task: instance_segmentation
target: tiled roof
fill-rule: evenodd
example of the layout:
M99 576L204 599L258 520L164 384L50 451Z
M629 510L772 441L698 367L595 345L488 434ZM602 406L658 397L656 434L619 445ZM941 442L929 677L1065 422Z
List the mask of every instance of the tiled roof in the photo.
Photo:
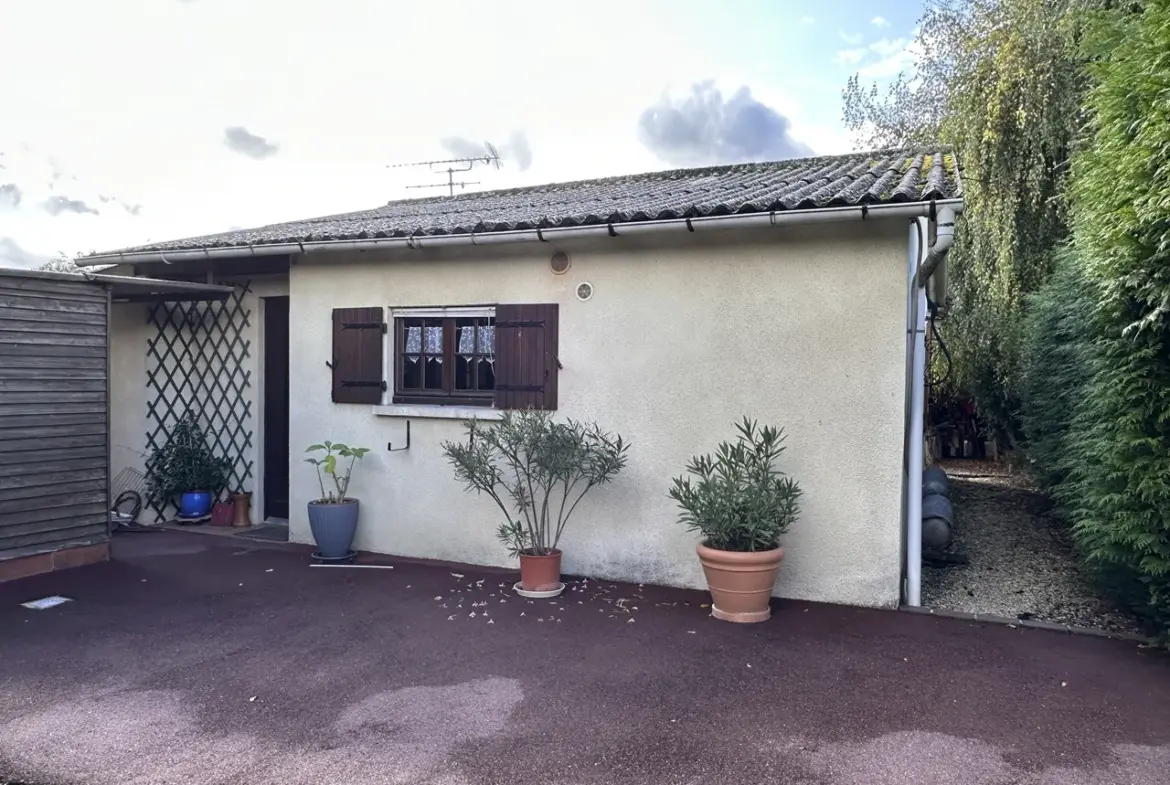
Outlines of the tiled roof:
M960 181L953 155L946 149L933 152L914 150L886 150L825 157L658 172L441 197L393 201L373 209L129 248L124 252L181 250L285 243L459 234L642 221L870 204L885 204L961 197Z

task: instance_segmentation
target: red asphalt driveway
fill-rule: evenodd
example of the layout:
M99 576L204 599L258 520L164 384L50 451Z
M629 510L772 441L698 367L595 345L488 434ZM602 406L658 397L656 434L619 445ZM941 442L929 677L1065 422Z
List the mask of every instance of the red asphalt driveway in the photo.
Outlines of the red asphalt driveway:
M773 783L844 785L1164 785L1170 781L1170 658L1132 643L905 614L779 601L769 624L736 627L708 617L702 593L599 582L574 583L558 602L527 602L508 591L511 575L408 564L387 571L310 568L303 548L170 532L120 536L112 563L0 585L0 774L38 785L164 783L319 783L687 785ZM50 611L25 611L17 603L57 592L75 600Z

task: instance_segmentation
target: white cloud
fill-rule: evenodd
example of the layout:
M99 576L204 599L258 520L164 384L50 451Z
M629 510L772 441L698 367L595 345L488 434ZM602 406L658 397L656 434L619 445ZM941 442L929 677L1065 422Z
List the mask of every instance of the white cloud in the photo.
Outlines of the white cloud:
M638 115L667 89L714 77L729 96L739 86L792 121L792 137L812 141L817 152L832 152L818 139L838 116L836 92L797 87L781 75L752 67L757 56L785 65L782 58L708 47L694 16L683 26L672 0L596 0L588 5L511 0L501 12L483 16L474 0L450 0L442 4L402 4L363 0L308 0L291 13L287 0L156 2L144 13L141 0L57 0L53 3L0 3L6 62L21 70L21 79L0 79L0 152L21 158L19 179L0 169L0 185L17 185L0 193L0 234L33 255L73 254L375 206L391 199L415 196L405 185L435 181L428 169L386 169L387 165L444 157L441 140L459 135L512 148L502 168L469 173L482 190L649 170L665 166L638 141ZM443 47L462 53L458 61L436 56L434 36L401 35L388 47L386 30L442 30ZM553 28L574 30L575 47L543 34ZM679 52L668 78L662 74L660 51ZM519 137L530 143L531 167L523 150L512 142ZM45 55L44 30L53 30L52 54ZM499 46L501 40L525 40L524 47ZM36 153L21 151L20 142L35 143ZM832 104L830 112L804 105ZM829 65L831 48L816 65Z
M29 252L20 246L16 241L9 237L0 237L0 268L15 268L34 269L51 260L52 257Z
M805 25L811 25L815 23L815 18L809 15L805 15L800 18L800 24Z
M881 39L870 44L868 48L882 57L889 57L905 49L908 43L907 39L901 38L896 39Z
M712 80L693 84L689 91L681 95L663 95L639 116L639 137L662 161L678 166L699 166L797 158L812 155L812 148L790 135L791 121L779 111L754 97L747 86L741 86L727 96Z
M835 61L842 64L851 65L855 65L864 59L869 52L866 48L851 49L839 50L836 54Z
M875 16L871 21L872 25L880 28L889 27L891 23L882 16Z
M856 46L862 42L865 37L859 33L848 33L841 29L838 29L838 35L841 40L848 44Z
M909 39L881 40L870 45L870 49L882 58L859 69L859 73L862 77L872 79L881 79L893 77L902 72L911 72L918 57L921 53L921 48L917 42L916 34Z

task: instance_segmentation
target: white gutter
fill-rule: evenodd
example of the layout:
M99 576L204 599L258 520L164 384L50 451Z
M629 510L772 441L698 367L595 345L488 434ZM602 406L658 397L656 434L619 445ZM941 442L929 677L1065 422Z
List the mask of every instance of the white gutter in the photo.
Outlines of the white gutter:
M908 318L907 322L910 376L909 424L907 438L905 507L906 557L906 606L917 607L921 606L922 490L922 475L924 467L925 344L927 309L925 288L932 274L953 246L956 215L962 212L961 204L944 206L937 212L935 240L922 262L918 231L921 225L924 237L926 228L918 218L910 224L910 251L908 267Z
M74 261L82 267L100 264L173 263L218 259L316 253L334 251L369 251L387 249L415 249L454 246L475 246L527 242L545 242L606 236L617 237L650 234L669 231L698 231L740 229L853 220L924 217L932 215L932 211L952 208L961 210L962 199L940 201L792 210L776 212L703 217L557 228L473 233L454 235L423 235L408 237L283 243L169 251L113 252L79 258Z

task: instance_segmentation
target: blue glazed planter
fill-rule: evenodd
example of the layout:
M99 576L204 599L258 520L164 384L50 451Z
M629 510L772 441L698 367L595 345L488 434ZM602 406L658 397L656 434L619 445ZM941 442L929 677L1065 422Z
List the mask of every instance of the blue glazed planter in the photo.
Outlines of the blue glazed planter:
M179 509L179 515L183 518L199 518L209 514L212 506L212 494L207 491L193 491L181 493Z
M318 548L318 555L325 559L346 557L350 552L357 526L359 510L359 502L355 499L347 499L341 503L331 504L312 502L308 504L308 514L312 533Z

